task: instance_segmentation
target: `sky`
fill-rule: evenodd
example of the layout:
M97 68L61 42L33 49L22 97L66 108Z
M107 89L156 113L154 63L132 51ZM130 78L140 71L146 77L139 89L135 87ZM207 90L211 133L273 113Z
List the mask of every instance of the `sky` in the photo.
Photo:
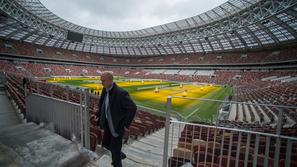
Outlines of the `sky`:
M171 22L175 21L200 14L214 8L227 0L40 0L45 7L58 16L70 22L90 28L108 31L126 31L137 30Z

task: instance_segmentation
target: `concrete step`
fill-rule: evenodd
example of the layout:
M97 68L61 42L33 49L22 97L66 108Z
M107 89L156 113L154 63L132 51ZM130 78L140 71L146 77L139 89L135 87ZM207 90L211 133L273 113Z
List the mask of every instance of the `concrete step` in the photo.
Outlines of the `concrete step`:
M157 167L162 166L163 156L164 138L164 134L165 130L164 128L151 134L134 141L127 145L123 145L122 151L127 155L126 159L122 161L123 166L126 167ZM173 149L177 147L178 140L180 133L180 129L179 128L175 128L170 125L169 146L168 145L169 154L171 153ZM101 167L111 167L111 158L110 154L100 150L101 147L97 147L97 151L95 152L99 153L100 158L97 162L97 164ZM172 130L174 131L172 135ZM182 126L181 129L183 128Z
M0 83L0 91L4 91L5 89L5 85L1 83L1 80Z
M4 91L0 91L0 131L3 128L7 128L7 127L15 125L20 123L20 120L19 120L15 110L12 104L8 98Z
M128 147L123 147L123 151L127 156L127 157L135 162L141 163L145 165L148 165L156 167L161 166L160 161L159 161L162 156L157 154L152 153L144 149L139 149L132 146L126 146Z
M163 147L152 145L151 145L147 143L145 143L141 141L134 141L132 145L131 143L131 147L137 148L137 149L149 152L157 155L162 156L163 152Z
M111 157L110 152L100 147L97 147L97 151L96 152L100 154L99 156L100 158L93 164L95 164L101 167L112 167L111 163L112 161ZM128 155L126 159L122 160L122 166L125 167L152 167L152 165L149 165L137 162L134 160ZM91 166L89 167L94 167L92 166Z
M40 127L33 123L26 123L24 124L18 124L14 126L9 127L0 129L0 134L2 134L3 134L3 136L1 135L0 138L0 140L2 136L4 139L4 137L18 135L20 133L26 133L27 131L29 132L34 130L40 128Z
M41 166L45 167L56 166L83 166L89 163L91 159L99 158L98 156L90 152L80 148L80 146L44 128L33 123L29 123L25 124L21 124L4 129L0 130L0 154L1 152L0 164L6 164L3 166L11 166L15 165L20 166L37 167Z

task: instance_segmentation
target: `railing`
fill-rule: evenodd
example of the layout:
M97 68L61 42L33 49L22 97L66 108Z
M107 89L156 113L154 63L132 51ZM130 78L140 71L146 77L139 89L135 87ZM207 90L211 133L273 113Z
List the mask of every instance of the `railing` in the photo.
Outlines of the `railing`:
M0 69L0 82L5 83L5 79L6 81L4 71L1 71Z
M178 167L187 163L199 167L230 167L228 166L237 167L256 167L260 166L267 167L277 167L281 166L288 167L297 165L297 139L296 122L287 112L288 109L296 110L297 106L287 106L267 104L215 100L199 98L175 97L168 96L167 101L167 105L163 157L163 167ZM213 114L217 116L214 120L208 119L207 123L199 123L175 121L170 119L172 108L175 107L174 103L177 99L212 103L210 104L222 107L222 104L230 104L230 106L242 106L239 108L228 110L230 115L234 110L237 114L241 109L243 114L239 117L248 117L248 119L238 118L231 121L226 121L226 119L232 119L236 117L229 115L223 118L219 112ZM178 136L176 139L174 136Z
M54 130L60 135L70 140L74 137L80 141L83 146L89 149L90 147L89 117L89 113L87 105L88 101L88 90L80 90L80 104L62 100L55 98L38 94L33 93L26 95L26 103L27 121L31 121L37 123L43 122L49 124L54 124Z

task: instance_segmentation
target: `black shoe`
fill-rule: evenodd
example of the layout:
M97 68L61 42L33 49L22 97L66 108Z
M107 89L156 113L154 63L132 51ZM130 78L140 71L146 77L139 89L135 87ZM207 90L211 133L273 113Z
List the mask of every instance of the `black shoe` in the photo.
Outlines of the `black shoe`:
M121 160L125 159L127 157L125 153L121 152ZM113 166L113 162L111 162L112 167Z
M111 165L114 166L113 162L111 162Z
M125 153L121 152L121 158L122 160L126 158L127 157Z

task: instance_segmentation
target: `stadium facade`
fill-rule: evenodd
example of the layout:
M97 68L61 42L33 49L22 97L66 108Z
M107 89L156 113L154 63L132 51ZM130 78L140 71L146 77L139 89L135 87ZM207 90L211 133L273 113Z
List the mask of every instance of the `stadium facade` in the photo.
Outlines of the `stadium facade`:
M116 56L141 57L146 56L156 56L172 54L203 53L233 51L243 51L266 47L278 47L284 44L292 44L296 43L296 1L292 0L284 0L280 1L268 0L231 0L213 9L198 15L174 22L139 30L118 32L96 30L84 27L67 21L59 17L50 11L38 0L15 0L9 1L5 0L1 0L1 37L7 39L12 39L46 46L86 52L97 53Z
M59 138L57 145L63 143L71 151L77 151L75 138L86 148L97 152L102 139L103 132L97 127L94 114L97 110L100 90L97 82L92 83L95 89L88 91L48 82L50 77L53 82L60 80L67 82L75 77L84 84L80 79L93 80L104 71L111 71L115 75L125 77L128 86L135 81L137 92L151 90L143 99L155 97L154 106L162 94L171 95L158 104L159 108L155 109L139 105L137 114L125 138L125 149L130 159L123 161L130 166L181 166L186 164L198 167L235 166L261 166L288 167L297 165L297 83L297 0L230 0L204 13L174 22L137 30L120 32L96 30L74 24L61 18L50 11L38 0L0 0L0 96L8 100L0 100L1 105L11 106L7 97L11 97L12 105L23 120L38 123L45 121L50 123L58 134L45 132L38 126L34 124L17 125L16 121L7 121L13 118L0 117L5 128L0 127L0 148L10 148L27 161L28 165L39 166L41 162L34 161L40 150L44 150L52 144L50 140L38 140L47 137ZM195 101L205 108L197 108L186 115L176 112L174 106L179 101L181 106L188 100ZM42 162L56 167L74 163L78 166L85 166L76 161L82 156L69 156L70 162L54 161ZM211 119L190 120L191 116L200 117L215 106L220 108ZM206 97L202 92L208 87L226 91L215 95L218 99L214 99L212 94ZM24 146L31 147L23 150L37 151L29 159L20 147ZM109 156L104 153L105 157L89 162L92 164L105 163ZM175 87L171 86L165 81L174 81ZM200 92L202 97L189 97ZM28 136L22 136L24 129L29 132ZM9 122L10 129L5 127L5 122ZM163 110L167 103L166 114ZM62 158L57 154L51 156ZM24 142L30 142L27 146Z

